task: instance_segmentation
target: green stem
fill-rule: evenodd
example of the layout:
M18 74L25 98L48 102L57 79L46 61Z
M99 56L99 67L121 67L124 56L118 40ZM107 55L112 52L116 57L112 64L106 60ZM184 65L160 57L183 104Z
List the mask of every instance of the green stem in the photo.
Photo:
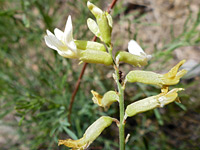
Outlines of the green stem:
M116 80L117 85L118 89L119 100L120 116L119 134L119 138L120 142L119 141L120 146L120 150L125 150L125 130L124 126L125 128L124 117L124 88L121 84L120 81L119 66L115 64L117 63L115 61L113 58L113 64L114 62L113 66L115 70ZM112 51L113 49L112 44L108 44L110 45L107 45L108 51L111 56L112 56Z
M120 77L119 72L119 70L116 66L115 68L115 72L117 79L116 83L117 82L118 89L119 99L120 115L120 119L119 132L120 148L120 150L125 150L125 132L124 134L125 130L124 127L125 125L123 120L124 118L124 89L119 81Z

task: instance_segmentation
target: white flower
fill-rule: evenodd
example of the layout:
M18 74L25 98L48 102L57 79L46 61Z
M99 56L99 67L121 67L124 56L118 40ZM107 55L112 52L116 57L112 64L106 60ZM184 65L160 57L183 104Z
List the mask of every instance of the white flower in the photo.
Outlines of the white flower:
M152 56L151 55L147 55L139 45L136 41L132 40L130 40L128 44L128 49L129 53L134 54L132 55L137 55L142 57L146 57L147 59L151 59Z
M47 46L55 50L62 56L68 58L76 58L78 57L77 54L78 51L73 38L73 32L71 16L69 16L67 21L66 24L64 32L56 28L54 30L54 34L47 30L47 35L43 38L45 38L45 42Z

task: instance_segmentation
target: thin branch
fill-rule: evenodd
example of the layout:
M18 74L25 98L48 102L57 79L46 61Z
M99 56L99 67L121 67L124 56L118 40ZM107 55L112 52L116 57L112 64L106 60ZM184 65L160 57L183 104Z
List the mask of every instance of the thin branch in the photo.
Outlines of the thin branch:
M110 13L112 8L113 8L118 0L113 0L109 7L108 6L107 12Z
M72 96L70 100L70 104L68 109L69 111L68 117L68 121L71 122L71 117L72 109L75 98L76 95L80 85L81 80L84 74L85 70L87 66L87 63L84 63L84 64L79 77L77 82L76 83L75 89L74 90L72 94ZM108 13L110 13L112 8L114 7L117 1L118 0L113 0L111 4L109 6L107 10ZM97 37L95 35L93 39L92 40L92 41L96 41Z
M71 122L71 118L72 108L75 98L77 92L79 88L81 80L83 76L88 63L84 63L83 67L80 74L78 79L76 83L76 85L71 97L70 102L69 109L68 107L69 112L68 117L68 121ZM96 41L97 37L95 35L92 40L92 41Z

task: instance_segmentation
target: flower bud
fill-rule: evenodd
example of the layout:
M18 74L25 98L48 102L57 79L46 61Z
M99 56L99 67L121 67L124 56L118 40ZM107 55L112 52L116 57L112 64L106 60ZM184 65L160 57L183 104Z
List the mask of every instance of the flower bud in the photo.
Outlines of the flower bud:
M106 116L103 116L101 117L97 120L90 126L89 127L86 131L81 139L77 140L68 139L64 140L59 140L58 146L59 145L64 145L71 148L76 149L85 149L100 135L105 128L111 125L112 121L114 121L114 119L110 117Z
M105 43L108 44L112 43L111 42L111 37L112 27L112 23L113 23L111 15L110 15L106 12L104 12L99 8L93 4L88 1L87 5L90 11L92 12L96 19L97 23L93 20L89 18L87 21L88 26L91 31Z
M108 116L103 116L101 117L92 124L86 131L84 135L86 138L87 139L91 141L94 141L101 133L106 127L110 126L113 120L114 119Z
M180 62L175 66L167 73L163 75L162 74L158 74L150 71L138 71L140 70L131 71L127 74L126 79L126 81L131 82L138 82L142 83L147 84L157 85L161 87L163 86L174 85L176 84L181 80L179 79L187 73L186 69L185 71L184 69L178 72L178 70L180 67L185 61L186 60L183 60Z
M105 46L102 44L97 42L87 41L80 40L76 40L75 43L77 47L77 49L84 50L89 50L87 49L91 50L104 51L106 52Z
M126 63L130 64L134 66L138 66L139 67L147 65L147 58L145 57L143 57L136 55L123 51L119 52L116 56L116 60L118 64L121 60L122 61Z
M80 60L87 63L92 63L101 64L108 65L112 65L113 61L112 58L109 53L101 51L89 50L84 50L86 51L82 51L80 54Z
M149 110L151 110L158 107L162 107L176 100L179 102L178 100L178 96L177 92L184 90L181 88L176 88L166 93L162 93L158 95L149 97L138 101L131 104L127 106L126 110L125 111L125 118L133 116L139 113L145 112Z
M119 101L119 97L115 91L109 91L107 92L102 96L98 93L92 90L93 98L92 97L93 102L99 105L100 106L105 108L105 109L109 108L111 104L117 101Z
M101 34L99 28L97 24L93 19L89 18L88 17L87 22L88 27L93 34L95 34L95 36L96 36L102 40L101 38Z
M161 77L162 75L149 71L145 71L135 70L134 71L130 71L126 76L126 81L133 83L134 82L138 82L148 84L157 85L161 87L164 83L161 79Z
M110 25L106 14L107 14L105 11L104 13L100 15L100 16L96 18L97 22L101 35L101 40L107 44L110 44L111 42L111 37L112 27Z
M103 13L103 11L99 8L90 2L88 0L87 5L87 6L94 16L97 17Z

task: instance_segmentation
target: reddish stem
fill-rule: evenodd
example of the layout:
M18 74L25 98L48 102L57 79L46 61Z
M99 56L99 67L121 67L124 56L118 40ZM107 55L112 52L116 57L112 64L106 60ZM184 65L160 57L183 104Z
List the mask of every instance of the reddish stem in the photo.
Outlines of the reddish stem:
M79 77L76 83L76 85L71 97L70 102L69 109L68 107L69 112L68 117L68 121L71 122L71 116L72 108L75 98L77 92L79 88L81 80L83 76L88 63L84 63L84 64ZM95 35L92 40L92 41L96 41L97 37Z
M112 8L114 7L117 1L118 0L113 0L109 7L108 6L107 12L110 13Z

